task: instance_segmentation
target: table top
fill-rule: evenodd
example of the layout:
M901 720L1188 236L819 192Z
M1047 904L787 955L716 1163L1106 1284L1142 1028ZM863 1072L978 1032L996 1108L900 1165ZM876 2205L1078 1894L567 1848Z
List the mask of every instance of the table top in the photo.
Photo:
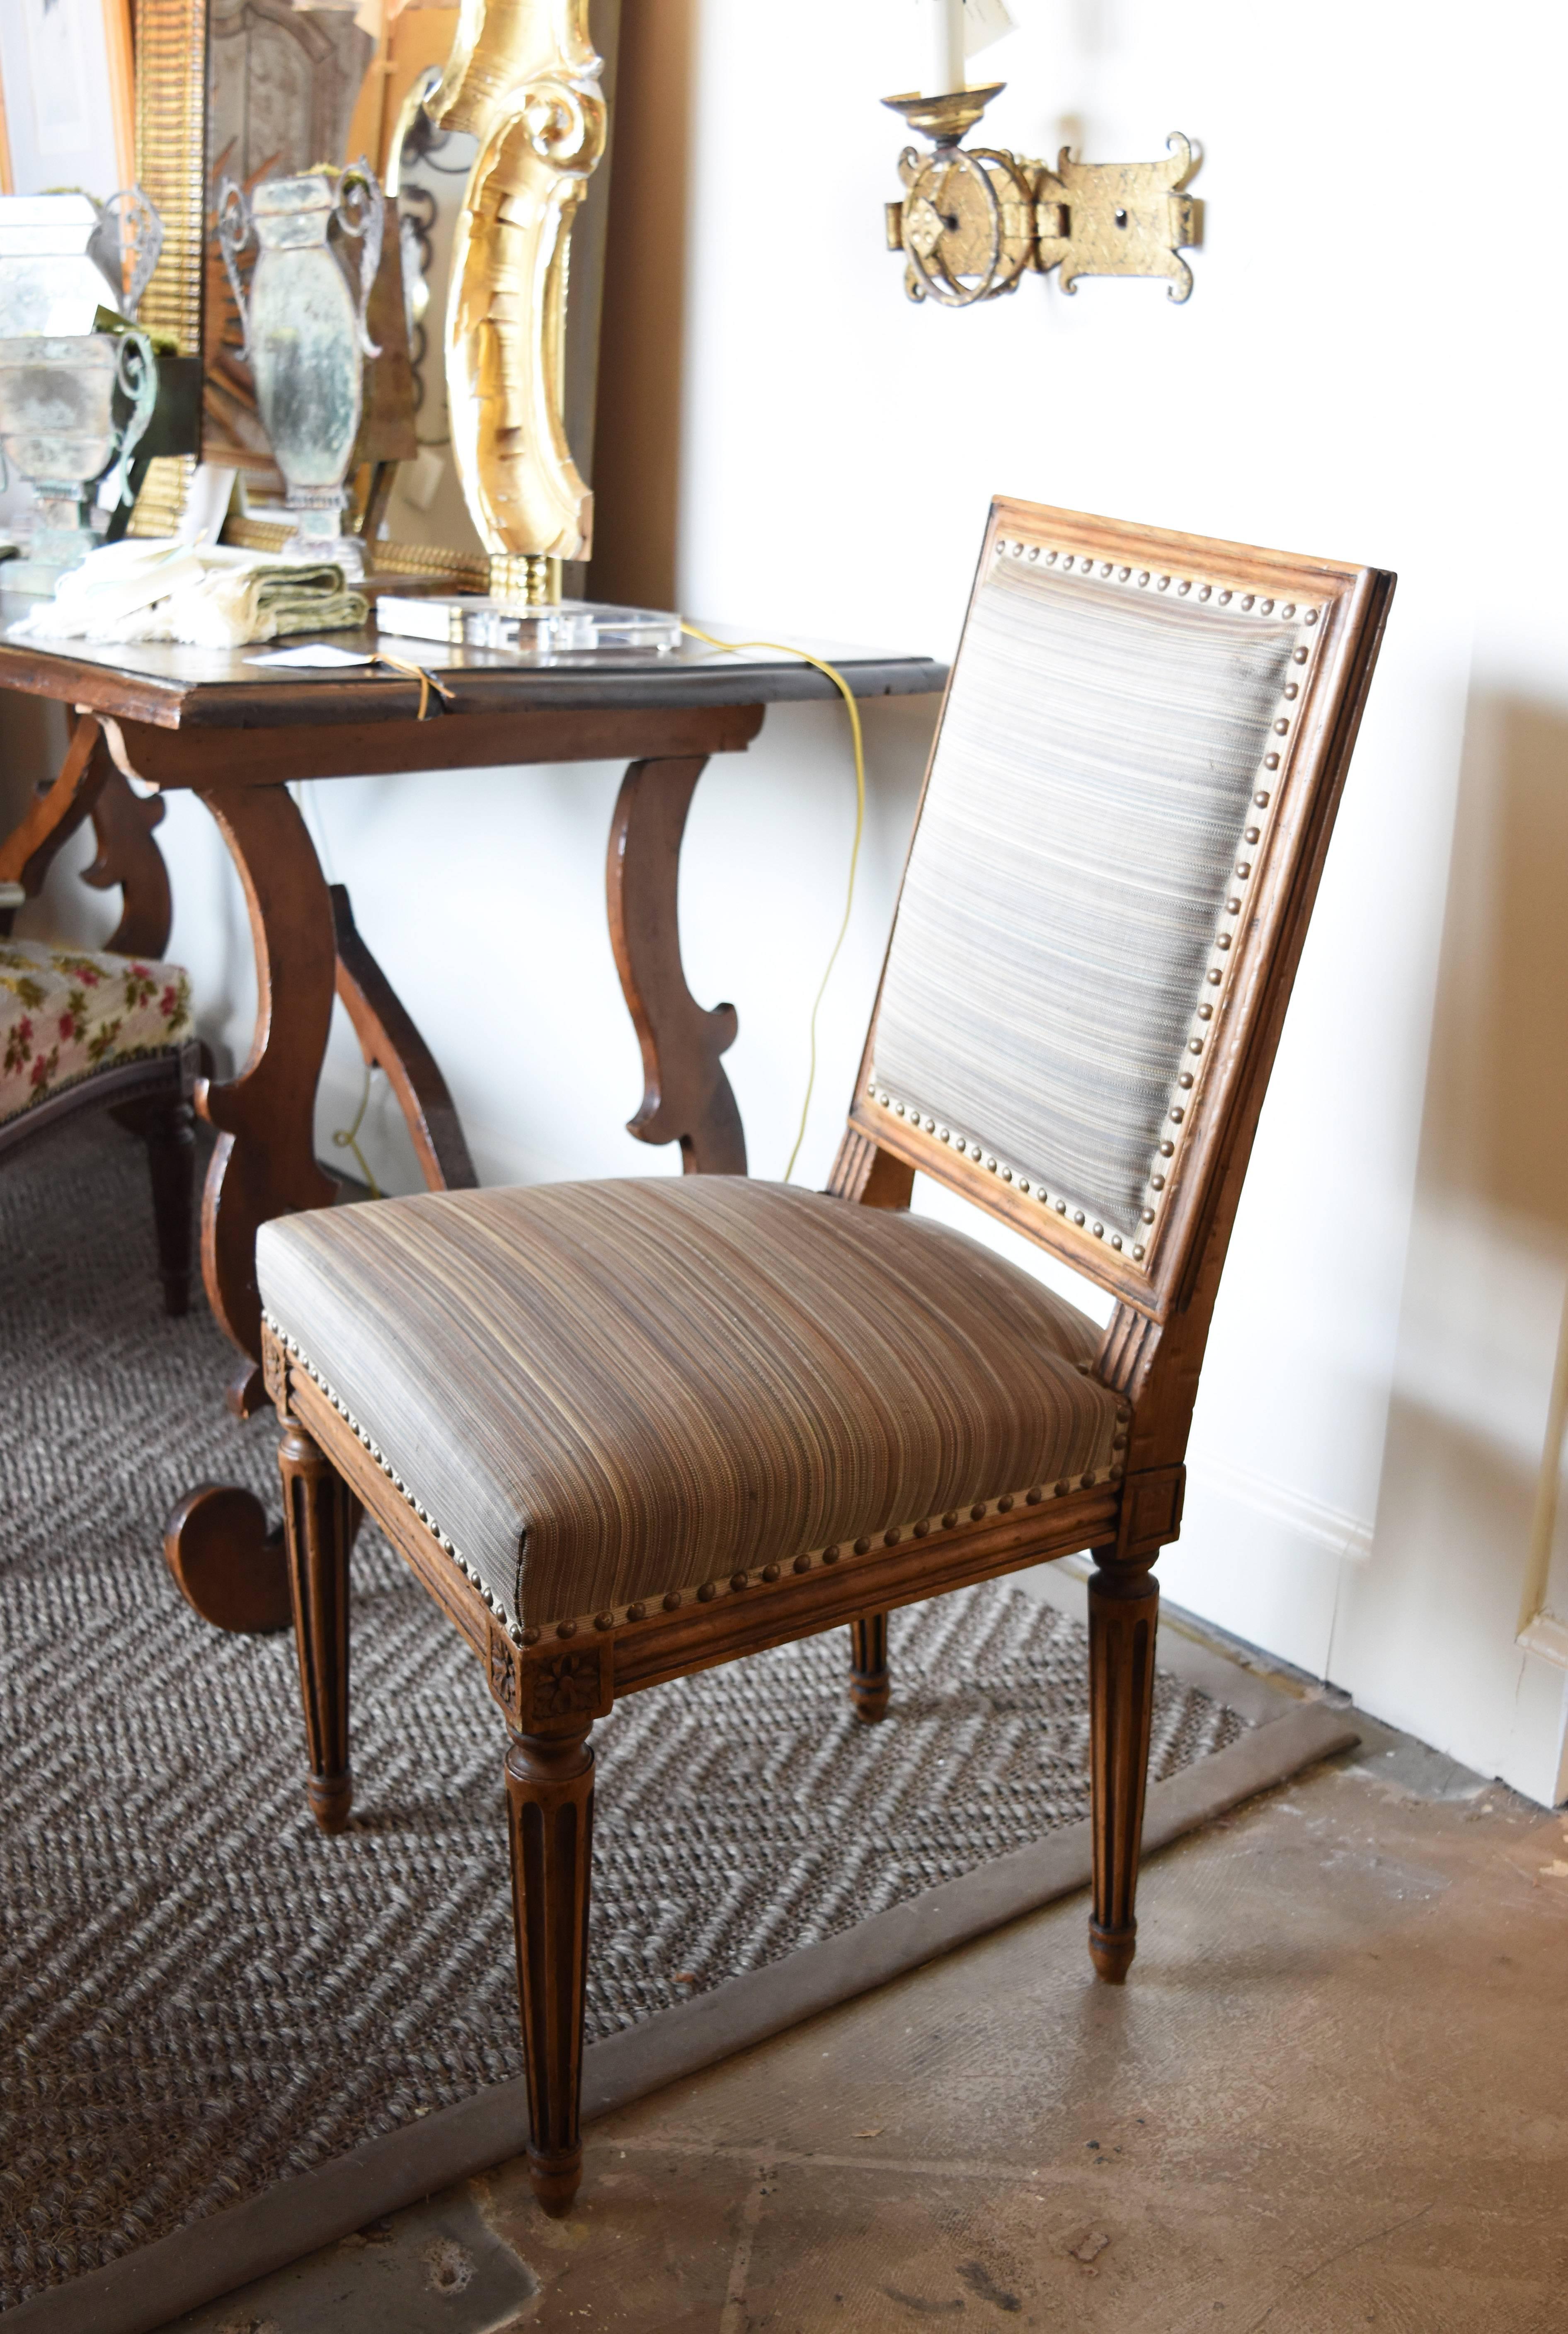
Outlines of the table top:
M296 640L234 650L72 641L55 649L13 635L13 627L37 602L0 593L0 686L68 702L110 717L170 729L257 728L409 720L418 707L418 685L382 666L310 671L257 665L249 660ZM384 654L438 674L453 697L446 713L622 711L755 705L836 696L827 677L795 656L750 648L732 655L688 640L676 652L600 651L536 663L503 651L448 647L370 630L315 635L350 651ZM803 641L801 647L836 664L858 698L938 692L946 684L947 667L933 659ZM704 623L719 639L746 640L739 627Z

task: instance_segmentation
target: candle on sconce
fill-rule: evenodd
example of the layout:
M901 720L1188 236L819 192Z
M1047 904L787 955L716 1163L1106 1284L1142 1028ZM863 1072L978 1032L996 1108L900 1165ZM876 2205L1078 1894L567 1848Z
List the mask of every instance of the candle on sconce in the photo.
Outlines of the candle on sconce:
M908 83L912 91L926 96L947 94L965 88L965 0L904 0L912 24Z

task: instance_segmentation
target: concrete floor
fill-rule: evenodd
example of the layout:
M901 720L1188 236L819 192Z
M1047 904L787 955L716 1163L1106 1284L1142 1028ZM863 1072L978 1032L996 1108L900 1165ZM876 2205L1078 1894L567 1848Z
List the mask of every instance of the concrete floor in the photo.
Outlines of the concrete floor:
M1084 1899L1073 1898L591 2128L578 2216L547 2223L513 2163L182 2321L186 2334L496 2334L508 2328L655 2334L819 2334L817 2329L1016 2326L1114 2334L1331 2334L1371 2325L1391 2334L1560 2334L1568 2328L1568 1824L1368 1722L1363 1746L1217 1822L1155 1858L1141 1881L1140 1954L1124 1992L1094 1984L1084 1951Z

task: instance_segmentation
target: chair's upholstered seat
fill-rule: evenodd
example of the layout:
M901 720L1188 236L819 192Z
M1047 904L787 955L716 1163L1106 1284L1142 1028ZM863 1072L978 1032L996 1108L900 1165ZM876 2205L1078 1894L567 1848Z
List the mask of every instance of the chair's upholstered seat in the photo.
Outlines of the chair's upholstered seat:
M703 1178L624 1181L435 1195L301 1214L263 1227L256 1263L267 1317L346 1413L392 1479L514 1628L614 1608L1008 1495L1053 1497L1119 1470L1119 1399L1086 1374L1100 1333L1070 1305L984 1247L931 1221L758 1181Z
M126 1060L174 1048L192 1035L188 976L177 965L20 940L0 940L0 1124L83 1077Z

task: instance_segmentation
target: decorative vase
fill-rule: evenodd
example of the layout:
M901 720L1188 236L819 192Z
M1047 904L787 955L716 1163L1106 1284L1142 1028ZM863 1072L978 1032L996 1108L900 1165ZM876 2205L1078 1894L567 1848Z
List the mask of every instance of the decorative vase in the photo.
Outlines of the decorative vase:
M93 332L96 311L103 306L132 322L163 247L163 227L157 211L139 187L122 189L103 201L82 192L0 198L0 340L31 336L56 339Z
M383 194L368 163L361 159L332 180L323 172L264 181L247 200L234 181L225 179L218 194L217 235L245 337L242 352L255 377L258 412L286 487L285 501L296 527L285 549L291 558L332 561L352 576L364 572L360 539L341 530L347 497L343 484L359 431L363 398L362 359L380 353L366 332L366 312L380 257L385 207ZM360 294L357 302L327 236L334 217L342 232L361 243ZM254 234L258 251L246 296L236 262Z
M117 461L120 467L118 501L130 498L127 479L131 458L151 419L159 391L158 368L151 346L143 333L131 331L56 337L31 334L0 340L0 439L7 463L34 486L39 501L29 555L0 569L0 581L7 590L52 593L61 574L78 565L101 539L89 522L95 488Z

